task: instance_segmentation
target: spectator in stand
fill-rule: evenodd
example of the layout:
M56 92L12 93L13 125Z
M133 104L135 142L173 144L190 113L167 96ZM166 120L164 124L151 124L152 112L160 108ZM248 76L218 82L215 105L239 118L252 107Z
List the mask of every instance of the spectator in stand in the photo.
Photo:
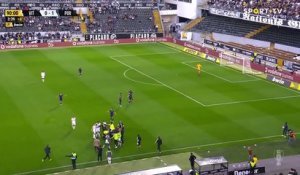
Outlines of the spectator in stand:
M298 175L297 171L295 169L291 168L288 174L289 175Z
M278 9L281 11L269 11L265 14L263 15L266 15L271 18L272 17L287 19L300 20L300 5L299 1L295 0L278 0L274 1L270 0L267 1L263 0L246 0L248 1L240 0L209 0L208 3L209 6L214 8L243 12L245 8L246 9L261 9L265 8Z

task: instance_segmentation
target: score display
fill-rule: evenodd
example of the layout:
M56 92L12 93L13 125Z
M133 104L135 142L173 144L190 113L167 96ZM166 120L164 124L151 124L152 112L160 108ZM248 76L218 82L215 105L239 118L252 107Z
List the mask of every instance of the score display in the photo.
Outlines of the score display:
M50 17L69 16L77 16L76 10L5 10L4 13L5 18L5 22L4 26L7 28L18 27L23 27L24 25L24 16L33 16Z
M22 11L25 17L26 16L39 16L50 17L67 16L77 16L76 10L24 10Z
M5 24L4 24L6 28L19 27L23 27L24 25L24 18L23 11L21 10L5 10L4 12L5 20Z

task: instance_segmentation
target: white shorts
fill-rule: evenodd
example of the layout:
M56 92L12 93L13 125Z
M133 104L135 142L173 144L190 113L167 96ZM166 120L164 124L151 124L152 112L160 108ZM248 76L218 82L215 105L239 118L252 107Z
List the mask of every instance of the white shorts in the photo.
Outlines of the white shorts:
M72 126L76 126L76 122L72 122Z

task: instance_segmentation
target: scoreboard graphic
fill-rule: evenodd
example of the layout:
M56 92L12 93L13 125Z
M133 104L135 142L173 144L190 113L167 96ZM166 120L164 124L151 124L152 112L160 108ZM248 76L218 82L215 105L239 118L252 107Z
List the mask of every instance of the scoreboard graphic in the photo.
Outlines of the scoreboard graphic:
M24 25L24 17L29 16L33 16L50 17L69 16L77 16L77 14L75 10L13 10L9 9L11 10L6 10L4 11L5 21L5 26L6 28L19 27L23 27Z
M4 11L5 21L5 26L6 28L19 27L23 27L24 25L24 18L23 11L21 10L6 10Z

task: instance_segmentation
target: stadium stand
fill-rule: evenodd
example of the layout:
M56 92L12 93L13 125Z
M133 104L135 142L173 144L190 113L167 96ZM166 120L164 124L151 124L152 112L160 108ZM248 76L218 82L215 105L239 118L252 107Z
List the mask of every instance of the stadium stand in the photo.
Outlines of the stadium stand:
M80 30L79 23L72 22L70 18L70 17L51 18L47 17L39 17L32 16L28 17L24 17L25 22L23 27L6 28L4 27L1 28L0 32L40 32L44 31L47 32L52 31L50 32L61 31L69 31L73 33L77 33L81 31Z
M131 10L122 9L114 11L105 9L99 10L94 10L93 15L93 20L89 20L87 25L89 34L90 33L110 33L115 32L113 33L135 32L151 32L155 31L154 22L153 24L152 17L152 9L149 8L145 9L129 9Z
M270 28L254 36L253 39L263 40L275 43L281 43L279 44L289 45L297 47L300 47L300 31L296 29L286 28L274 26L271 26Z
M209 15L192 29L192 31L205 32L212 32L225 34L237 36L242 37L246 37L255 39L259 40L268 41L273 43L277 43L291 46L300 47L300 34L299 30L290 28L273 26L237 19L220 16L214 15Z
M30 36L34 35L40 39L41 35L37 33L42 32L51 33L62 32L67 32L71 34L100 33L111 33L146 32L156 32L156 26L153 21L153 10L156 9L148 8L124 8L120 9L118 6L118 1L102 0L104 3L100 8L96 7L90 7L87 14L83 14L82 11L78 11L78 16L72 17L66 17L62 16L58 18L37 16L28 16L24 17L25 22L23 27L19 27L7 28L3 26L5 19L4 17L0 22L0 32L2 32L1 43L9 37L18 38L21 32L23 33L21 39L30 39L24 36ZM25 1L28 2L37 2L78 3L78 1L72 0L61 0L49 1L35 0ZM4 12L4 8L0 10L0 15L3 16ZM89 2L88 5L94 1L83 1L79 3ZM128 0L124 0L120 2L132 2ZM150 2L145 0L139 2ZM8 2L2 0L1 2ZM27 32L29 34L23 34ZM37 34L31 34L36 32Z
M208 3L210 6L215 8L233 11L244 12L242 11L246 8L256 9L254 8L270 8L274 9L276 8L281 9L283 10L279 12L281 13L269 13L268 16L271 17L281 18L288 19L300 20L300 4L298 0L286 0L266 1L260 0L256 1L252 0L248 1L240 0L209 0Z
M225 44L225 45L229 45L234 47L246 50L253 51L259 54L260 54L277 58L283 58L287 60L294 61L293 58L295 57L295 53L285 51L277 49L271 49L259 47L257 47L250 45L245 45L232 42L224 43L226 42L219 42Z
M263 24L256 23L254 22L250 22L242 20L237 20L237 19L220 16L213 15L209 15L198 24L192 29L193 31L208 32L212 32L221 33L225 34L238 36L243 37L248 33L259 28L263 26Z

